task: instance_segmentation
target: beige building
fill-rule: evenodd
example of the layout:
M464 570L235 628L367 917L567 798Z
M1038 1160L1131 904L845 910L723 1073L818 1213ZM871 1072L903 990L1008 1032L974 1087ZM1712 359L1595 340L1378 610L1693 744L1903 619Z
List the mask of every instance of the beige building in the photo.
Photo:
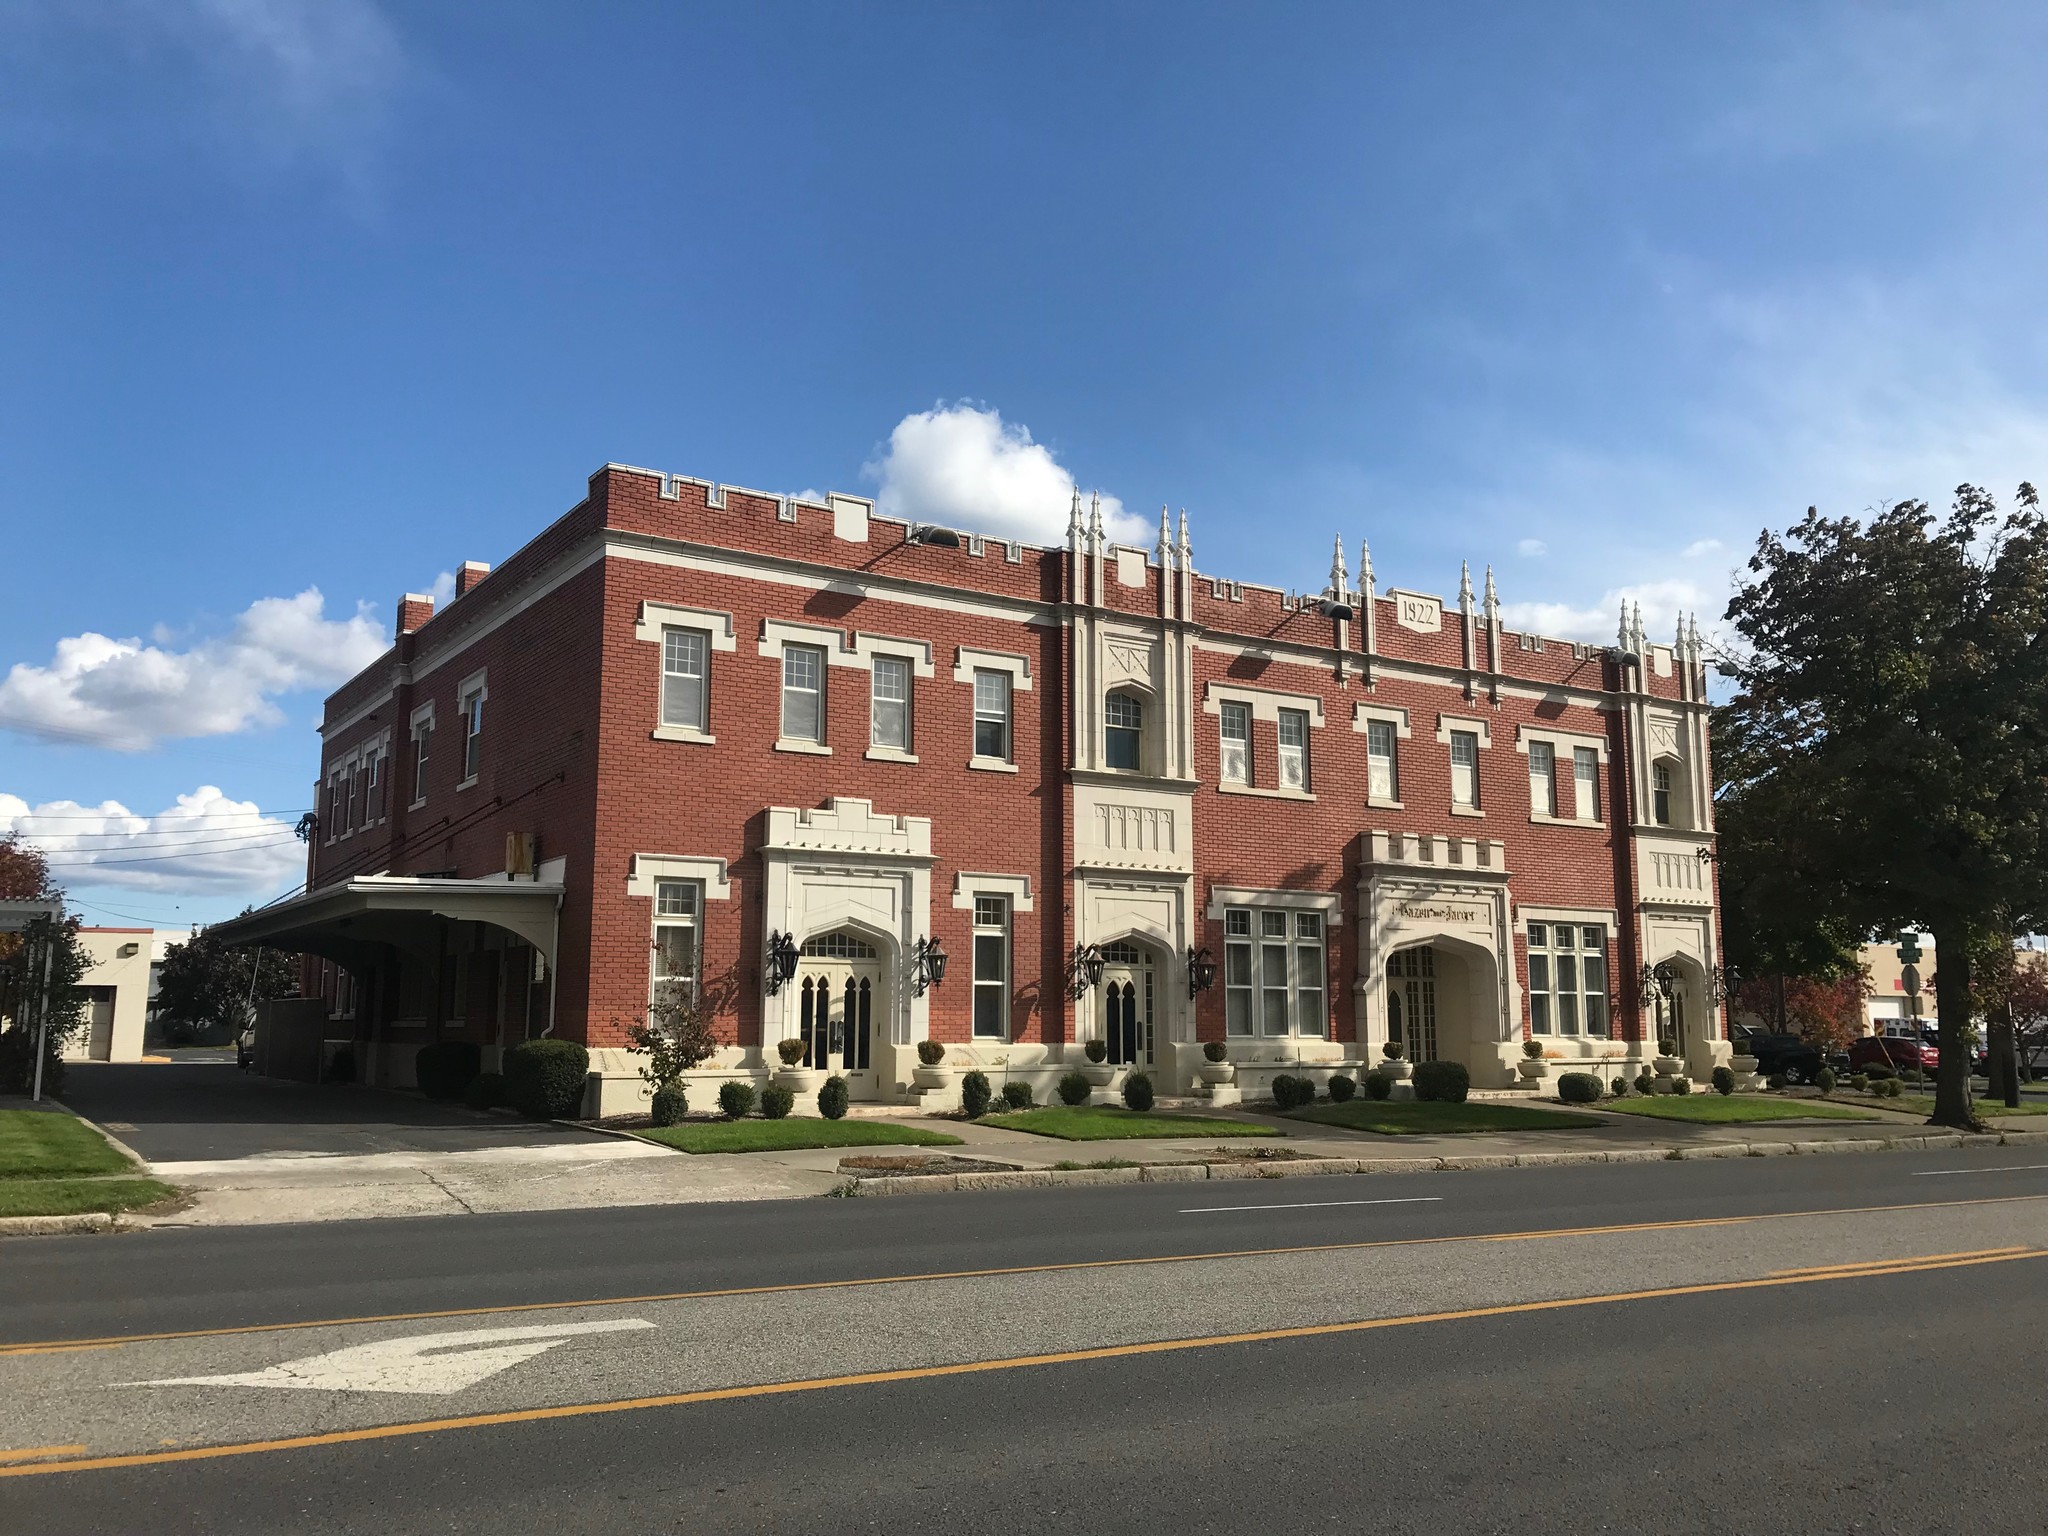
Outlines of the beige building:
M1897 956L1897 941L1865 944L1858 954L1869 976L1866 992L1866 1024L1871 1033L1897 1033L1904 1029L1907 1020L1915 1016L1914 1000L1904 988L1903 967ZM1919 941L1921 957L1915 964L1921 987L1917 1016L1928 1026L1938 1022L1933 983L1936 964L1935 946L1930 935L1921 935Z
M146 1026L155 992L157 971L169 946L189 939L187 931L119 928L80 928L78 938L92 961L80 984L87 996L86 1025L67 1045L67 1060L134 1062L142 1060Z

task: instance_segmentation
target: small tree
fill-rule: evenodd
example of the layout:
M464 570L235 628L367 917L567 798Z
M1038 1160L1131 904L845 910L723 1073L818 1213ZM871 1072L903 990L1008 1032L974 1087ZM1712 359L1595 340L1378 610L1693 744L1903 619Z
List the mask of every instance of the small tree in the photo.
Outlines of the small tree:
M0 966L7 974L11 1024L0 1036L0 1091L31 1092L35 1082L35 1037L40 1030L44 1041L42 1088L46 1095L62 1091L64 1071L63 1053L67 1043L84 1024L85 996L79 985L91 961L78 937L79 922L71 916L58 921L44 916L29 924Z
M647 1058L637 1066L640 1077L656 1092L676 1086L683 1076L713 1055L721 1046L713 1031L709 1012L692 1001L677 998L659 1000L651 1010L652 1019L637 1019L626 1033L631 1044Z

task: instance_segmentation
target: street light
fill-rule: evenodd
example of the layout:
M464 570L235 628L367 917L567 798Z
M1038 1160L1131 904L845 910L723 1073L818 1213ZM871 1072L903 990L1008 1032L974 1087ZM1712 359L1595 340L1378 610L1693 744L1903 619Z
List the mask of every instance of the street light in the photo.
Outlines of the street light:
M1189 992L1191 998L1201 992L1209 990L1214 983L1217 967L1207 947L1197 950L1190 946L1187 952L1187 960Z
M1077 999L1100 982L1105 962L1099 947L1092 945L1076 947L1069 959L1069 978L1071 995Z
M764 972L765 991L771 996L776 995L784 984L794 976L798 966L799 950L792 934L776 930L771 934L766 948Z
M937 939L926 938L918 940L913 951L914 984L916 994L922 996L928 987L943 984L949 958Z

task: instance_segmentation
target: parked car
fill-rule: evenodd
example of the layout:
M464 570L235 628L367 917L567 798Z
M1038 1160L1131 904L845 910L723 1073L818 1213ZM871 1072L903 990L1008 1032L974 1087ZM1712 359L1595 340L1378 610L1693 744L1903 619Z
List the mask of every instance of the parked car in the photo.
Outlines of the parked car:
M1852 1071L1876 1064L1888 1064L1900 1070L1915 1070L1932 1074L1939 1066L1939 1049L1932 1039L1923 1035L1871 1035L1852 1042L1848 1054Z
M1743 1051L1757 1059L1759 1072L1767 1077L1781 1073L1801 1082L1811 1082L1827 1060L1823 1050L1799 1034L1752 1031L1736 1042Z

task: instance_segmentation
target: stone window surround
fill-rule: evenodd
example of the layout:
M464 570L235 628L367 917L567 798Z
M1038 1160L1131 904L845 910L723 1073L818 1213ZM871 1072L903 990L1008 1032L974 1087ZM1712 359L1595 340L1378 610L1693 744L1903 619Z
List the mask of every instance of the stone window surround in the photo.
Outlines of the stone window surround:
M1553 747L1554 772L1572 767L1574 749L1590 748L1595 751L1598 764L1604 767L1607 761L1607 739L1603 736L1580 732L1522 725L1517 727L1516 750L1526 758L1531 740L1546 742ZM1537 825L1589 828L1604 828L1606 824L1604 817L1582 818L1574 816L1555 816L1538 810L1532 803L1529 821Z
M352 776L359 770L365 758L374 752L382 758L384 775L383 786L388 798L390 786L392 729L387 727L380 732L359 741L332 762L323 781L323 790L329 790L341 779ZM337 834L329 830L322 842L333 842L348 839L357 831L366 830L389 819L389 798L384 816L373 818L367 815L367 803L365 817L356 827L345 829ZM431 720L432 705L423 706Z
M1240 887L1217 884L1211 886L1204 916L1207 920L1221 923L1226 907L1238 907L1320 912L1325 918L1325 943L1329 942L1333 924L1341 913L1342 899L1341 894L1300 890Z
M644 853L634 853L629 863L627 890L628 896L653 899L656 881L673 879L695 881L701 886L705 900L726 900L732 897L726 859L716 857Z
M1318 697L1211 680L1204 685L1202 713L1218 718L1220 732L1221 707L1225 702L1246 705L1253 721L1270 723L1277 734L1280 711L1295 710L1306 714L1311 731L1325 726L1323 703ZM1317 798L1312 790L1218 780L1216 788L1219 793L1306 802L1312 802ZM1277 773L1277 744L1273 759Z
M411 713L409 720L408 741L414 745L413 764L417 764L417 744L423 732L429 735L433 732L435 724L435 703L431 700L416 707ZM407 809L418 809L426 804L425 789L415 773L414 796Z
M1342 1020L1330 1011L1338 1004L1341 989L1331 967L1331 950L1339 935L1343 899L1339 894L1296 890L1238 887L1215 884L1210 887L1209 902L1202 915L1211 922L1223 924L1227 908L1237 908L1261 911L1316 912L1322 917L1322 932L1317 942L1322 952L1324 1011L1323 1028L1314 1034L1302 1031L1296 1018L1292 954L1300 941L1290 923L1286 941L1289 953L1289 1028L1285 1035L1269 1035L1263 1030L1257 1009L1264 984L1254 981L1252 1030L1249 1034L1227 1035L1227 1039L1254 1044L1277 1040L1331 1041ZM1256 931L1248 940L1238 940L1256 945L1266 942ZM1232 941L1224 934L1218 940L1226 945Z
M956 649L956 660L952 675L955 682L972 689L976 670L1002 671L1010 676L1012 702L1010 732L1013 757L1016 749L1015 693L1032 689L1029 658L1024 655L984 650L962 646ZM1014 774L1020 771L1013 760L971 755L966 766L971 770ZM969 710L973 707L970 695Z
M954 909L972 911L975 897L979 895L1000 895L1007 901L1012 913L1027 913L1033 910L1030 876L959 871L955 875L951 904Z
M1390 799L1371 795L1369 771L1367 804L1370 808L1402 810L1406 807L1399 797L1401 775L1399 742L1412 738L1409 711L1404 707L1361 702L1354 704L1352 727L1355 733L1367 734L1371 724L1376 721L1393 725L1396 741L1394 775L1396 798Z
M660 646L667 629L692 629L708 634L706 686L709 690L710 657L719 652L736 652L735 619L730 612L695 608L646 598L641 603L634 633L636 640ZM709 745L716 743L714 734L691 727L657 723L650 733L651 739Z
M1464 731L1476 734L1478 750L1483 753L1492 747L1490 722L1480 718L1439 711L1436 735L1437 741L1445 746L1447 758L1453 731ZM1483 819L1486 815L1483 805L1463 806L1456 804L1454 799L1448 809L1453 816Z
M785 647L791 643L815 646L823 651L828 668L844 668L871 673L873 658L878 654L908 660L912 665L914 718L914 679L935 677L932 644L928 641L856 631L849 644L847 632L835 626L768 618L763 619L757 654L782 664ZM778 706L778 736L773 750L810 755L832 755L832 748L825 743L794 740L779 735L780 717ZM864 755L871 760L916 763L916 756L891 749L870 747ZM831 719L831 703L828 697L820 700L825 722Z

